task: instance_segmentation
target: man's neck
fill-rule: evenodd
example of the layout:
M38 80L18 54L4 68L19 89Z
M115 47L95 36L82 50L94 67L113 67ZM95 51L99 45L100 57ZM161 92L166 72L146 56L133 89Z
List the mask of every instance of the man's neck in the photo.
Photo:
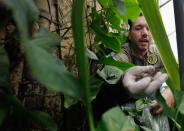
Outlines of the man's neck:
M148 50L142 51L134 49L135 53L140 56L144 58L146 57L147 51Z
M147 50L143 51L144 50L138 50L137 47L136 47L132 45L130 45L133 50L134 50L135 54L137 54L137 55L142 57L145 58L147 53Z

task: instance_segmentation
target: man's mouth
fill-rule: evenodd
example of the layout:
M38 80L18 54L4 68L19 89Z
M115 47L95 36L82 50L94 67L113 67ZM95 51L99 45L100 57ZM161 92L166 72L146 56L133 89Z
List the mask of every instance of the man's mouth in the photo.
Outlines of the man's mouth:
M142 40L138 40L141 42L150 42L146 39L140 39Z

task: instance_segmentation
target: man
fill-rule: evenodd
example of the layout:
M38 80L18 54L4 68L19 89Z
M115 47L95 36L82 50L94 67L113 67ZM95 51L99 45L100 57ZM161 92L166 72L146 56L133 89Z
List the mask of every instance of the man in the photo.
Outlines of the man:
M128 36L129 42L122 47L122 53L118 53L115 57L117 61L123 61L137 65L129 69L123 74L122 79L122 83L121 81L113 83L107 84L103 85L98 94L96 98L93 102L93 110L94 116L96 121L100 120L102 114L109 109L117 105L121 106L126 104L133 103L139 98L143 98L152 94L156 91L157 88L160 88L167 78L167 74L163 74L158 70L164 68L163 64L159 55L155 47L151 45L152 37L147 24L144 18L141 14L133 23L129 21L130 31ZM174 104L174 98L171 91L168 87L167 89L162 89L161 93L169 107L172 107ZM156 114L160 114L163 110L155 100L151 105L151 112L156 115ZM98 75L104 79L100 74L104 69L100 71L99 70ZM116 74L121 74L118 68ZM120 77L120 75L117 76L118 80ZM109 70L112 70L111 66ZM110 78L106 78L107 81ZM108 72L107 70L103 72ZM115 70L111 72L116 72Z
M167 75L160 72L158 71L163 68L164 68L164 66L158 53L156 49L153 45L150 45L151 41L152 41L152 37L145 19L141 13L140 16L133 22L129 21L130 31L128 37L128 43L122 47L122 53L116 55L116 59L120 61L123 61L131 63L136 65L138 65L132 68L131 68L124 73L124 77L122 78L122 82L123 86L127 91L129 95L130 96L134 98L140 98L146 96L148 96L156 91L156 89L161 87L162 84L166 81L167 77ZM174 104L174 98L172 93L170 89L168 88L166 89L162 89L161 93L169 107L172 107ZM151 106L151 112L154 114L158 114L162 112L163 110L155 100L154 102ZM152 66L147 66L150 65Z

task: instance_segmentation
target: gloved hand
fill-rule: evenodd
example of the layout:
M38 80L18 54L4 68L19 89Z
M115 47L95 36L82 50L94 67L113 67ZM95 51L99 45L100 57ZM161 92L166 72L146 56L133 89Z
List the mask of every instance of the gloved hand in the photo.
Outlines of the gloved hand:
M155 68L152 66L136 66L131 68L130 68L125 72L123 77L122 79L122 83L125 89L127 89L128 92L130 96L132 96L134 98L141 98L149 95L156 91L156 89L160 87L166 80L168 76L167 75L166 73L162 74L161 72L157 72L155 75Z

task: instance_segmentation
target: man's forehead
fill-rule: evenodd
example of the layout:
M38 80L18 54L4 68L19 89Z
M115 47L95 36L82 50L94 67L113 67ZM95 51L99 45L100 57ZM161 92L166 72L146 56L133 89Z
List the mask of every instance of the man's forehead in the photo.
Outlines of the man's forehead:
M147 26L146 20L145 20L144 16L139 16L132 24L133 26L142 25Z

